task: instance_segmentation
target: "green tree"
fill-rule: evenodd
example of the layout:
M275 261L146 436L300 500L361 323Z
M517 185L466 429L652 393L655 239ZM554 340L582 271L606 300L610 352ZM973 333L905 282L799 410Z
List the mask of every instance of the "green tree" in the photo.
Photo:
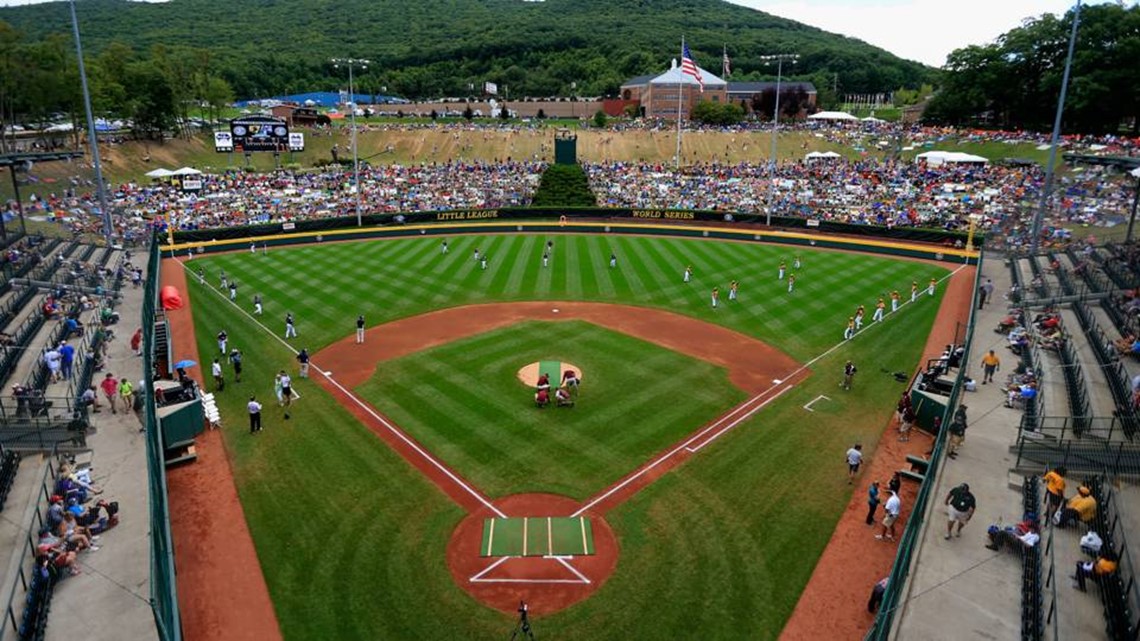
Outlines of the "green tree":
M743 118L744 113L740 106L732 103L723 103L708 101L701 101L691 109L690 118L694 121L712 125L725 126L739 123Z
M595 114L592 121L594 127L599 128L605 128L607 124L608 120L607 114L603 110L599 109Z

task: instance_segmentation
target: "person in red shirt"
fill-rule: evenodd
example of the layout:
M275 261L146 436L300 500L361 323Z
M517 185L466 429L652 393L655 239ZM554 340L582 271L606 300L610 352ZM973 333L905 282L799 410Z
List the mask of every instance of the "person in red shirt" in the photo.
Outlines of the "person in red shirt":
M535 402L536 406L543 408L549 405L550 400L548 388L544 388L537 391L535 395Z
M540 376L536 385L536 390L549 390L550 386L549 379L549 375L543 372Z
M142 329L140 326L130 339L130 349L137 355L141 355Z
M112 373L108 373L105 377L100 386L106 397L110 406L112 413L116 413L116 399L118 395L118 382Z

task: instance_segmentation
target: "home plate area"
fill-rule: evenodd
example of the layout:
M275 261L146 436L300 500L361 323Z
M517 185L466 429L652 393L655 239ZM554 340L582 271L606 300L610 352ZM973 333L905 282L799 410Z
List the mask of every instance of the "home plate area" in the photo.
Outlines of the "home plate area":
M523 517L519 518L484 518L481 557L501 557L470 578L473 583L560 584L591 584L590 579L568 562L577 556L594 555L594 547L592 527L589 517Z

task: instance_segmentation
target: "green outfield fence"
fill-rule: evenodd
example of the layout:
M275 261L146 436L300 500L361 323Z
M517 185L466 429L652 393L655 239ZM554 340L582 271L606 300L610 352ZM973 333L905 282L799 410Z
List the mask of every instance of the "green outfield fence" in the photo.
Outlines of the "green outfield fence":
M916 559L914 554L920 543L926 516L943 458L947 430L943 429L936 436L929 464L905 529L899 543L898 549L881 605L872 625L865 637L865 641L886 641L891 638L897 610L902 606L909 573ZM983 255L979 254L970 304L970 312L965 341L966 354L960 366L942 421L943 426L948 426L959 403L959 398L964 388L963 384L969 370L969 356L975 328L976 298L982 272Z
M170 523L162 439L155 412L153 379L154 366L155 324L159 305L160 257L158 238L150 245L141 322L144 329L143 374L145 389L143 401L144 425L146 432L147 481L150 515L150 603L155 619L159 638L163 641L181 641L182 635L177 595L173 544Z

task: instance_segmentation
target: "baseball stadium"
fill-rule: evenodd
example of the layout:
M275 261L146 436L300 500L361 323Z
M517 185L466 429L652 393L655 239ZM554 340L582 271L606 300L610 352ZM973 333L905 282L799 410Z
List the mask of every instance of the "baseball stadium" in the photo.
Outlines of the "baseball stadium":
M659 32L693 16L747 19L746 36L796 33L805 51L730 59L730 44L713 47L721 76L697 65L714 36L683 40L672 63L640 44L644 15L608 67L591 58L568 71L552 52L489 47L476 25L491 25L505 44L512 29L561 30L587 52L576 3L409 3L400 45L454 28L459 44L408 52L360 41L393 57L391 70L357 57L301 63L286 45L261 59L266 40L239 15L216 20L212 3L175 0L170 11L189 11L211 42L215 21L249 36L241 58L179 47L185 33L137 27L147 53L103 36L158 21L157 9L92 6L94 110L72 2L76 60L56 51L59 42L35 29L39 8L0 9L0 29L13 53L0 55L0 167L10 173L0 227L0 475L1 641L353 641L435 639L886 641L1140 639L1140 489L1140 246L1132 233L1140 200L1140 121L1094 93L1111 80L1087 71L1097 43L1083 43L1072 137L1060 133L1081 8L1055 21L1031 19L991 44L956 50L941 71L848 38L844 49L810 48L838 36L722 2L662 3ZM1033 97L1061 88L1053 137L962 89L974 76L978 95L997 92L984 65L1016 65L1048 26L1051 52ZM1091 39L1140 19L1140 7L1088 8ZM227 79L275 98L236 101ZM271 2L257 8L267 30L283 18ZM13 72L25 65L36 89L23 96ZM345 74L349 90L285 95L287 91L337 85ZM375 3L357 21L389 29ZM300 34L295 40L322 56L326 42ZM483 74L487 56L520 61ZM156 113L167 92L175 118Z

